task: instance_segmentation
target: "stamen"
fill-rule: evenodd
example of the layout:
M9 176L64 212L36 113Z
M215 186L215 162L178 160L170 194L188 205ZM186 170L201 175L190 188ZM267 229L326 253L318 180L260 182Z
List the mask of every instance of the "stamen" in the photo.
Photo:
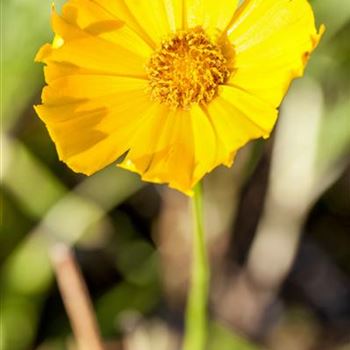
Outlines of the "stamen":
M165 103L173 109L182 108L188 110L194 103L203 104L208 104L217 94L218 86L225 83L230 75L230 71L228 61L222 52L219 46L212 43L207 36L202 28L198 27L189 30L177 32L173 37L163 43L160 49L155 52L148 63L147 68L149 79L150 92L152 99L161 103Z

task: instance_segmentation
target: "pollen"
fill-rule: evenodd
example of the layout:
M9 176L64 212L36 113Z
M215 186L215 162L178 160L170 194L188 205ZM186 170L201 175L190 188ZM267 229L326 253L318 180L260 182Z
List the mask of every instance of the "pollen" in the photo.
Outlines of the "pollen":
M154 100L167 105L173 109L181 108L187 110L193 105L197 103L203 105L207 104L214 99L218 91L218 86L225 83L229 77L230 72L228 60L224 55L220 47L212 42L208 37L202 28L198 27L189 30L179 31L167 40L163 42L160 48L153 53L147 65L151 98Z

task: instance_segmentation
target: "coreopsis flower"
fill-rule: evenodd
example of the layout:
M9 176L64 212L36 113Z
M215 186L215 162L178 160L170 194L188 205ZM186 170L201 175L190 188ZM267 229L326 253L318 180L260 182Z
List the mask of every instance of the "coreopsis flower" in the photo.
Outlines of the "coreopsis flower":
M53 43L44 45L37 54L36 60L45 63L45 76L47 84L42 93L42 105L36 106L37 113L45 123L56 146L60 159L75 171L89 175L118 160L120 167L139 173L146 182L163 183L190 195L194 185L207 173L221 164L231 167L237 150L253 139L269 137L276 121L279 106L292 80L302 75L310 54L316 47L324 28L316 30L313 12L307 0L246 0L239 6L237 0L70 0L64 5L61 17L52 9L52 24L55 35Z

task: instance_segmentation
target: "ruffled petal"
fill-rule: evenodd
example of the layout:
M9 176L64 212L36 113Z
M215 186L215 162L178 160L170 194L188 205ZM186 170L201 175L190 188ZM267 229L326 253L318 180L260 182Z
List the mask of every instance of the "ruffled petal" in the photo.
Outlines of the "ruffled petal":
M81 29L74 25L69 23L64 19L59 16L53 11L52 15L53 29L60 39L59 45L51 45L47 44L41 48L36 57L36 60L49 64L54 63L60 63L85 69L91 72L105 73L130 76L146 77L145 66L148 59L147 51L141 51L145 54L142 56L139 49L134 49L130 42L126 41L123 35L118 44L114 42L108 41L98 36Z
M133 30L136 33L146 42L153 48L156 46L156 43L149 34L147 30L142 24L135 16L130 10L128 6L128 1L120 0L88 0L98 6L106 12L115 18L120 20L124 22L126 26Z
M131 148L123 162L119 166L123 168L137 173L141 175L143 180L155 183L168 183L170 187L175 188L185 193L190 194L192 185L193 158L192 134L190 129L186 128L186 123L188 126L189 117L188 113L182 110L170 111L161 106L135 134L131 142Z
M140 174L143 180L156 183L166 183L171 187L179 190L191 196L193 186L206 174L211 171L214 167L220 164L217 139L212 125L205 112L198 106L194 106L190 111L180 110L174 111L170 111L166 109L159 109L158 113L153 115L135 134L131 142L130 150L122 164L120 164L121 167Z
M130 49L134 52L146 57L151 53L151 48L137 31L133 30L133 28L128 26L126 22L115 16L97 3L90 0L70 0L63 6L62 15L63 19L74 26L76 26L92 35L95 35L117 44L125 48Z
M90 0L97 4L110 13L115 17L120 19L125 22L128 26L136 32L153 48L159 46L160 42L167 37L170 33L182 28L183 26L183 0L127 0Z
M317 34L313 12L307 0L246 0L239 9L227 32L228 40L233 44L235 52L234 70L229 83L253 94L269 103L275 107L279 106L289 86L292 79L302 75L310 53L315 49L324 30L323 25Z
M74 171L90 175L106 166L117 159L128 150L130 138L138 127L147 113L152 110L153 104L145 92L147 81L120 77L96 76L70 76L61 79L55 80L54 84L44 90L43 95L44 104L36 107L37 113L45 123L54 142L55 142L60 159L69 165Z

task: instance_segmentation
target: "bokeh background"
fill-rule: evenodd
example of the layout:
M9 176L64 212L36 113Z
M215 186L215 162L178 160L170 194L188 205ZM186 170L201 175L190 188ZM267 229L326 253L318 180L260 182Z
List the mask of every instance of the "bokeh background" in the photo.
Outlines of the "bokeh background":
M48 255L51 246L60 240L72 246L89 288L102 335L109 349L142 350L178 350L182 335L184 310L190 262L191 228L188 198L173 190L140 182L137 176L112 166L90 178L75 174L58 161L54 147L44 126L35 115L32 105L40 102L40 91L44 83L41 64L34 64L33 59L39 46L52 39L49 22L51 1L35 0L1 0L1 142L2 150L1 159L0 308L0 345L3 350L46 350L75 349L71 328L62 303ZM260 349L283 350L350 350L350 4L349 0L313 0L318 25L324 22L328 30L312 58L304 78L294 83L281 109L281 118L271 140L253 142L241 151L232 169L220 168L205 178L205 215L212 272L210 304L209 350Z

